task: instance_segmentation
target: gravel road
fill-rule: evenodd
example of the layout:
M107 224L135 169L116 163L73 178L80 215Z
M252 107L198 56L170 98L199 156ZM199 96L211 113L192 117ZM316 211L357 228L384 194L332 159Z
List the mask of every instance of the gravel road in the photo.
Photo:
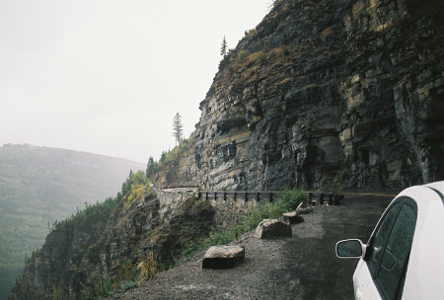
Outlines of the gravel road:
M358 238L366 242L383 211L390 201L392 197L348 196L342 202L341 206L318 207L313 214L304 215L305 222L292 226L293 236L289 238L266 239L262 240L254 238L253 233L248 233L235 243L246 247L246 257L244 263L228 270L202 270L201 265L204 252L199 253L174 269L156 275L154 279L143 283L138 287L107 299L139 300L152 299L282 299L321 300L353 299L352 275L357 263L357 259L343 260L335 258L334 245L338 240L350 238Z

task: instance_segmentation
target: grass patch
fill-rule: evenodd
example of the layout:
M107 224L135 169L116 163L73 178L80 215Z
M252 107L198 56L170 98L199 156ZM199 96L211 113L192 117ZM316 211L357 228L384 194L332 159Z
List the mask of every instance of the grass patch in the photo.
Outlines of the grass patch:
M345 168L344 171L343 169L339 175L339 179L340 183L339 190L341 190L345 189L347 185L349 180L348 181L347 171Z
M241 50L238 55L238 61L240 62L242 62L250 55L252 54L248 51L246 50Z
M141 272L139 278L139 283L143 282L143 281L152 279L157 272L158 271L156 261L154 258L153 252L149 252L147 256L143 258L141 268Z

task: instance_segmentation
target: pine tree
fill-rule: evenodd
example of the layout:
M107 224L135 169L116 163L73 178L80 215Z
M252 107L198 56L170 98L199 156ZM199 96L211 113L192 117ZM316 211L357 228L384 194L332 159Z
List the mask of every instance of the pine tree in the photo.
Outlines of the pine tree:
M147 164L146 175L147 180L148 179L151 178L152 174L153 174L154 164L154 160L152 156L151 155Z
M166 151L162 151L161 156L159 161L161 162L165 162L164 161L166 158L167 152Z
M176 141L176 145L180 143L182 139L182 135L183 133L181 117L179 113L176 113L176 114L173 120L173 136L175 137Z
M227 52L227 43L225 37L225 35L222 43L221 46L221 56L223 56L223 58L226 58Z

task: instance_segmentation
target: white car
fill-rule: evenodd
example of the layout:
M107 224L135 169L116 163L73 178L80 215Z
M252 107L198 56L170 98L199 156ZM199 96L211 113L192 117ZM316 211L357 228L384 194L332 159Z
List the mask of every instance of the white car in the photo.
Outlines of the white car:
M431 300L444 299L444 181L420 186L416 186L405 189L393 200L385 211L374 230L367 244L363 244L360 240L354 239L341 241L336 244L336 255L340 258L360 258L353 276L354 292L355 299L414 300Z

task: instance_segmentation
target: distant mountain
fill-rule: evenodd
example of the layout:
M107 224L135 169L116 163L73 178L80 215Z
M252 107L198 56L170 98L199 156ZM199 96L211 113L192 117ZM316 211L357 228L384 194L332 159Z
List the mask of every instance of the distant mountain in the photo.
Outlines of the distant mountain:
M89 203L102 202L108 197L114 197L127 177L131 169L135 171L145 169L145 164L122 159L69 150L40 147L28 145L14 145L8 144L0 147L0 300L6 299L16 277L20 275L25 263L25 257L30 256L32 252L42 245L54 221L63 220L85 207L85 202Z

